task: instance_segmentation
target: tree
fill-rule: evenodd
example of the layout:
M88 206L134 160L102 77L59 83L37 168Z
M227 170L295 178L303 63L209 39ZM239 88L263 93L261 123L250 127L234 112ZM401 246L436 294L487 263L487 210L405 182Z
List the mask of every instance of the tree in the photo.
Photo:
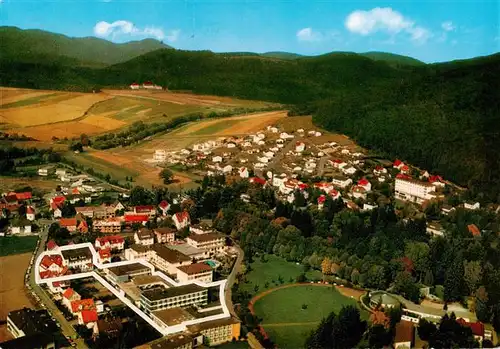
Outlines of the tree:
M307 279L305 273L302 273L297 276L296 281L298 283L302 283L306 282Z
M429 267L429 255L430 249L428 244L424 242L408 242L405 247L405 256L409 258L414 264L418 279L421 280L423 276Z
M474 294L478 285L481 280L482 276L482 267L480 261L464 261L464 279L467 285L469 290L469 294Z
M381 348L391 345L392 337L390 331L386 329L382 324L376 324L370 328L367 335L370 348Z
M140 186L133 187L130 193L130 198L129 200L131 205L142 205L151 204L153 200L153 193Z
M425 341L429 341L435 334L437 331L437 327L431 322L430 322L424 318L420 320L418 328L418 334L421 339Z
M420 292L419 288L415 283L410 273L406 271L402 271L397 274L395 279L393 288L396 293L400 294L404 297L418 304L420 300Z
M164 184L168 184L172 183L173 177L173 173L170 169L166 168L165 168L160 172L159 176L163 179Z
M464 278L463 265L461 260L458 256L448 267L446 271L446 276L444 286L444 297L446 302L460 301L463 295L464 283L463 276Z
M306 348L339 348L352 348L356 346L361 339L366 329L367 325L366 321L361 320L359 309L355 306L349 305L342 308L337 316L333 311L327 318L322 321L317 329L313 331L306 341Z
M330 258L326 257L325 257L322 262L321 265L321 270L323 274L323 275L327 275L331 274L332 266L332 262Z

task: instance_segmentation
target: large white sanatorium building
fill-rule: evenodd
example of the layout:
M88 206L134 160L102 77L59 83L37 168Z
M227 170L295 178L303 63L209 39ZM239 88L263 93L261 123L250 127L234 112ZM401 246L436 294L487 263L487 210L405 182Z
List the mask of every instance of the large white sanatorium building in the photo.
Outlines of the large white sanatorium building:
M421 204L426 200L434 199L436 197L435 188L432 184L428 182L424 182L408 178L396 178L395 183L395 196L397 199L414 202Z

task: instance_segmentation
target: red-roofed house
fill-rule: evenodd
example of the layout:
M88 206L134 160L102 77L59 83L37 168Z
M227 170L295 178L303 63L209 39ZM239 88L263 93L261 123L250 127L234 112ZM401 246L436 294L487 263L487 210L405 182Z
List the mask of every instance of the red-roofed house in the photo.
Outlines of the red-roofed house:
M81 300L81 296L75 291L71 288L68 288L63 292L62 297L62 303L71 311L71 304L74 300L75 301Z
M314 187L327 193L333 189L333 185L330 183L324 182L314 183Z
M303 152L305 149L305 144L302 142L298 141L296 142L295 151L298 152Z
M50 201L51 205L53 203L59 206L60 205L64 204L64 203L66 199L64 196L56 196L50 199Z
M131 88L129 89L137 90L141 87L140 86L138 83L135 82L133 83L129 86Z
M245 167L241 167L238 172L241 178L248 178L249 176L249 172L247 168Z
M50 251L55 249L59 247L54 240L50 240L47 242L46 249Z
M113 235L115 236L109 236L98 238L95 241L95 245L96 249L108 249L108 248L112 250L123 250L125 241L123 237L118 235Z
M112 256L110 247L105 249L101 249L98 251L99 261L100 263L111 262L111 258Z
M401 169L401 168L406 165L401 161L402 160L396 159L393 164L393 168Z
M322 194L322 195L319 196L317 200L318 204L318 209L321 210L323 209L324 204L326 200L326 196Z
M364 187L360 186L354 186L352 189L352 193L353 197L357 198L366 199L366 190Z
M251 177L250 179L249 177L249 182L252 183L261 185L265 185L266 184L266 180L258 177Z
M384 174L388 173L387 172L387 169L382 166L378 165L378 167L377 165L373 171L374 174L378 176Z
M184 211L183 212L179 212L173 215L172 219L178 231L190 225L190 216L188 212Z
M42 271L46 271L48 270L54 273L59 273L63 268L63 263L62 256L60 255L45 255L42 259L40 263L40 267Z
M75 218L60 218L59 220L59 224L61 228L65 228L70 232L75 232L77 228L77 219Z
M483 323L478 321L473 323L469 322L462 318L460 318L456 320L460 325L465 327L469 327L472 331L474 338L480 342L484 339L485 335L485 327Z
M34 221L36 217L35 216L36 213L33 207L32 206L28 206L26 210L26 218L31 221Z
M86 325L88 329L89 328L93 328L95 324L98 320L98 314L96 310L82 310L78 315L78 323L81 325Z
M81 299L79 300L75 300L71 302L71 306L70 311L75 315L80 312L84 310L95 310L96 308L93 299Z
M149 219L149 216L144 214L125 213L124 217L125 221L125 223L131 224L134 223L142 223L144 226Z
M338 159L333 159L335 160L329 160L330 163L336 168L341 169L348 165L347 164L347 163L342 160Z
M405 165L403 165L403 167L402 165L400 169L401 173L403 173L407 174L411 171L410 170L409 166Z
M363 178L358 181L358 186L363 187L367 192L371 191L371 183L365 178Z
M435 186L438 187L444 187L445 185L445 183L442 177L437 175L433 175L429 177L429 182Z
M19 201L30 200L32 197L32 193L30 192L23 192L19 193L15 193L16 199Z
M467 227L469 232L475 237L477 237L481 236L481 233L478 227L474 224L469 224Z
M163 215L166 215L170 207L170 204L165 200L164 200L160 202L158 206L160 210L161 210Z
M154 217L156 214L156 208L152 205L143 205L141 206L135 206L134 209L134 213L136 214L140 214L144 215L145 214L151 217Z
M401 173L400 173L396 175L396 178L400 179L404 179L408 180L412 179L412 177L408 175Z
M88 233L89 229L87 222L85 220L81 220L77 228L80 233Z
M394 349L412 348L414 344L415 340L415 328L413 322L403 320L396 324L395 329L394 341L393 346Z
M340 192L334 189L330 190L328 194L332 197L333 200L336 200L340 198L341 196Z

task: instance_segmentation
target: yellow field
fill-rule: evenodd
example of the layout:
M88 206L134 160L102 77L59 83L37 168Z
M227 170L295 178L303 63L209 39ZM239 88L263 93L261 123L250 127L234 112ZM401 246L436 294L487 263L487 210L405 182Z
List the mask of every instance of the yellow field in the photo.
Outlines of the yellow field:
M127 125L127 123L123 121L117 120L113 118L105 116L106 115L91 115L81 120L80 123L81 123L97 127L106 130L111 130L119 128Z
M79 118L83 117L85 112L95 103L109 98L109 96L102 94L70 94L68 99L60 100L56 98L46 103L32 105L15 108L4 109L1 113L2 117L9 123L13 125L18 125L23 127L41 125L73 120Z

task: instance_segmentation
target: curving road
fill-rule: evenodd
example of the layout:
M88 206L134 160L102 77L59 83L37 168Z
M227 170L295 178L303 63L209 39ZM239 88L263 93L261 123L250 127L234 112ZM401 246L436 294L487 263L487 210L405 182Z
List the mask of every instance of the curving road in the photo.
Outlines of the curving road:
M76 348L84 349L88 348L84 342L83 338L79 338L78 334L72 325L66 320L64 316L54 303L46 291L35 282L35 267L30 263L28 270L29 275L28 286L29 291L35 294L39 303L41 304L43 308L47 309L53 318L59 323L62 334L67 338L73 339L76 346ZM40 232L40 236L38 244L33 254L32 263L34 263L39 255L44 251L44 248L48 238L48 227L52 221L40 222L39 223L45 227Z
M232 300L232 287L235 281L237 275L241 268L241 266L244 257L244 253L242 249L238 245L233 242L233 246L237 252L237 258L234 264L233 268L231 272L227 278L227 281L225 290L225 294L226 304L231 314L235 317L237 316L234 310L234 306Z

